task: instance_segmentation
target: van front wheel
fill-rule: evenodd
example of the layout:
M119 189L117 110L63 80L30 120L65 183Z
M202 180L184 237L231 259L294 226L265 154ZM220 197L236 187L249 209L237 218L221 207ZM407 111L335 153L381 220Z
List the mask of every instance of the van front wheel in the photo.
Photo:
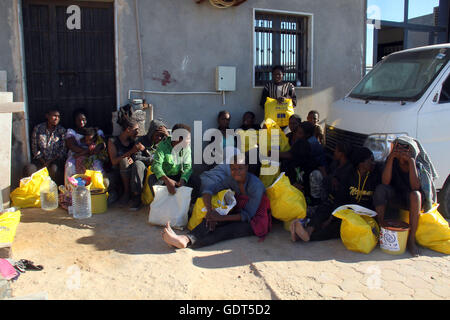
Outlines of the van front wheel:
M438 198L440 206L439 207L439 211L445 218L450 219L450 177L449 177L444 185L444 186L440 191L438 195Z

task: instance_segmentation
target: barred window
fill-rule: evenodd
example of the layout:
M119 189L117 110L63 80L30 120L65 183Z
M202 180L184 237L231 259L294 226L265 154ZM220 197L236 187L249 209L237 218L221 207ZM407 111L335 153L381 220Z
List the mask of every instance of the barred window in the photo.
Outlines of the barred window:
M255 86L263 86L268 82L272 80L272 68L277 65L282 65L285 70L284 80L290 82L295 86L300 87L305 87L310 85L309 81L308 66L308 16L280 14L260 11L256 11L254 25L254 40Z

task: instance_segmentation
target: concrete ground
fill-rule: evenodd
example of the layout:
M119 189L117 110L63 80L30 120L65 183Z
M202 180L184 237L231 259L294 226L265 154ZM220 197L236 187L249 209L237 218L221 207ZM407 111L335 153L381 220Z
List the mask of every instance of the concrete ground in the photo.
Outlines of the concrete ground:
M263 243L255 237L242 238L224 242L198 250L185 249L177 251L167 246L161 239L161 227L148 225L148 206L133 213L116 208L109 209L107 213L93 216L90 220L76 221L61 209L51 212L45 212L40 209L23 209L13 248L13 260L27 259L44 266L44 271L28 271L12 284L13 297L43 296L49 299L152 299L161 300L186 299L190 300L203 299L247 300L276 299L290 300L299 299L450 299L450 256L422 248L422 256L413 259L408 253L398 256L386 254L378 247L368 255L347 251L340 239L314 243L292 243L289 234L279 222L274 225L273 230Z

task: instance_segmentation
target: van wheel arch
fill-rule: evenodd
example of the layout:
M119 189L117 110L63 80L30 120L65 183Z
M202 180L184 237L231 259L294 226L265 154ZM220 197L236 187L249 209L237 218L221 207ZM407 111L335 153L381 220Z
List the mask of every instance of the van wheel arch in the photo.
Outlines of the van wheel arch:
M450 176L448 176L444 184L443 188L439 191L438 196L438 201L440 205L439 207L439 211L445 218L450 219Z

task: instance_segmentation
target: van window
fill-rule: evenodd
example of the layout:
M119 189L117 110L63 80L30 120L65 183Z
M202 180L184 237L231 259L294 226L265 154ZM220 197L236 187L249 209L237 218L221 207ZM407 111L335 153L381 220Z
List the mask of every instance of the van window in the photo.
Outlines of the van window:
M450 101L450 77L448 77L444 83L442 87L439 103L449 103Z
M369 73L363 79L355 88L351 93L350 97L367 100L380 100L395 101L399 100L410 101L417 101L428 88L433 81L449 60L450 51L447 49L430 49L420 51L404 52L391 55L386 58L381 62Z

